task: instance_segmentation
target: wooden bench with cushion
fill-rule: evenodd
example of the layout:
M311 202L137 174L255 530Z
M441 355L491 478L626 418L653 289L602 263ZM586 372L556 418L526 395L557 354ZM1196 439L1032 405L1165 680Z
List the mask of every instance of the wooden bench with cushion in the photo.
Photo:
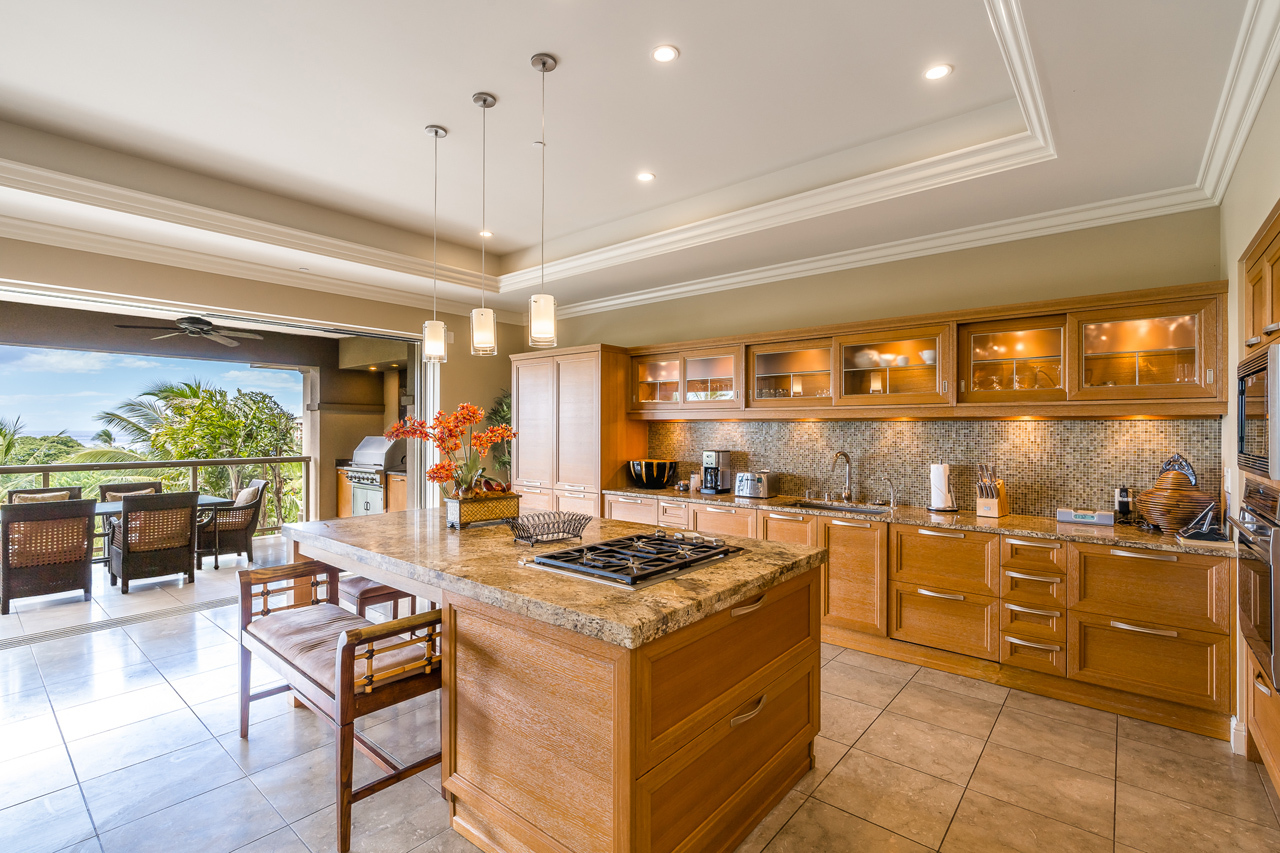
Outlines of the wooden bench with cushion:
M336 728L337 837L339 853L349 852L352 804L441 762L440 752L404 766L355 730L355 719L441 688L441 611L432 610L377 625L338 606L338 568L310 561L280 567L239 570L241 630L240 691L240 736L247 739L250 702L289 690ZM251 694L250 690L252 655L257 655L285 680L286 684ZM358 747L387 775L353 790L353 747ZM295 600L309 592L310 600Z
M417 612L417 598L413 595L358 575L351 575L340 579L339 586L339 599L355 607L357 615L364 617L368 607L389 602L393 604L392 619L399 619L400 599L409 598L410 615ZM427 609L435 609L434 602Z

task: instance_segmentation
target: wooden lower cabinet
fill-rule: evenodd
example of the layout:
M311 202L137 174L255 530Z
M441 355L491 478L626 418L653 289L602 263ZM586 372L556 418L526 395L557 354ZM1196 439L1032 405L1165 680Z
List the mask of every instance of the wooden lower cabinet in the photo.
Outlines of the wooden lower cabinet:
M889 587L888 636L893 639L992 661L999 660L999 599L992 596L890 582Z
M1018 635L1000 631L999 662L1004 665L1012 666L1059 676L1066 676L1067 672L1066 645L1065 641L1048 640Z
M1012 601L1002 600L1000 606L1000 625L1002 632L1029 639L1065 644L1067 633L1067 611L1063 609L1054 609L1026 606Z
M692 530L705 535L718 536L734 536L752 538L756 537L757 523L757 511L752 508L691 504L689 508L691 514Z
M828 550L828 562L823 570L823 624L883 636L887 634L887 563L888 525L882 522L872 522L849 519L819 518L819 544Z
M337 473L337 501L336 510L338 518L348 518L353 516L353 486L346 472L338 468Z
M1011 567L1001 565L1001 598L1031 607L1066 610L1067 605L1067 591L1065 575Z
M1227 633L1231 630L1232 587L1235 575L1231 558L1081 543L1068 543L1068 605L1072 610L1204 631Z
M1229 635L1133 621L1071 610L1068 615L1067 674L1069 678L1222 713L1230 710L1232 650Z
M658 524L658 518L657 499L614 495L604 495L605 518L644 524Z
M758 538L767 541L775 541L811 547L817 543L819 520L816 516L775 511L765 508L757 511Z
M690 514L686 503L667 500L659 498L657 502L657 524L662 527L683 530L689 529L690 523Z
M893 524L890 529L889 558L889 581L905 584L913 584L987 596L1000 596L1000 536L990 533L960 530L924 528L911 525Z
M1280 781L1280 697L1267 673L1261 667L1251 651L1245 651L1248 679L1246 706L1247 732L1251 749L1250 758L1254 758L1253 752L1257 752L1257 757L1265 766L1273 783Z
M552 489L545 487L532 487L513 485L512 491L521 495L520 506L521 515L535 512L550 511L555 510L555 497Z
M385 511L390 512L396 512L405 511L408 506L407 483L407 474L393 472L386 475L386 498Z
M554 493L554 508L558 511L581 513L594 517L601 517L601 495L588 492L562 490L556 489Z

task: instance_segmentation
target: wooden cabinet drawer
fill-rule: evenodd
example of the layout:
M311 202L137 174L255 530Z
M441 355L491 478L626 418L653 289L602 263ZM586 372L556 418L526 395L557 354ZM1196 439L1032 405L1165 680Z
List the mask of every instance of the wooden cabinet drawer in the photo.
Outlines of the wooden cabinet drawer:
M605 517L617 520L656 525L658 521L657 501L653 499L614 495L605 495Z
M887 557L888 525L882 522L872 522L843 519L821 518L819 544L828 550L828 562L824 568L822 621L827 624L883 636L887 634Z
M1003 535L1001 539L1001 551L1000 560L1002 567L1060 574L1066 572L1066 552L1065 543L1059 541Z
M1035 639L1002 632L1000 638L999 660L1001 664L1023 668L1059 676L1066 676L1067 670L1066 641L1047 641L1043 639Z
M687 529L689 525L689 518L688 505L684 503L658 499L658 514L657 522L660 526L681 529Z
M772 804L770 797L786 790L810 769L810 744L819 729L819 656L815 650L808 658L733 707L686 748L638 780L635 850L647 853L677 853L732 850Z
M1280 777L1280 700L1267 674L1262 670L1253 654L1249 651L1246 655L1250 683L1245 687L1249 691L1247 699L1247 725L1248 733L1270 774L1273 782Z
M1101 615L1226 634L1230 630L1231 562L1228 558L1080 543L1068 543L1068 605L1071 609Z
M1065 609L1067 605L1066 575L1006 567L1001 567L1001 597L1007 600L1033 607L1040 607Z
M600 517L601 496L590 492L561 490L557 489L554 493L554 504L557 511L582 513L594 517Z
M819 649L819 572L815 569L640 648L636 656L636 770L638 775L671 755L717 720L758 692L762 686Z
M1067 631L1066 622L1067 610L1034 607L1030 607L1010 601L1002 601L1000 607L1000 623L1002 631L1026 638L1065 643Z
M759 539L808 546L813 546L817 542L819 518L815 516L801 514L780 512L767 509L757 511Z
M999 600L991 596L969 593L958 593L916 585L891 583L888 612L888 634L890 638L994 661L998 659Z
M757 521L757 511L752 508L690 504L692 527L693 531L714 536L735 536L752 538L756 537Z
M896 524L891 527L889 581L992 596L999 596L999 535L971 531L925 528Z
M521 494L520 507L521 514L527 514L532 512L549 511L554 510L554 494L551 488L532 487L513 485L512 491Z
M1068 677L1082 681L1224 713L1230 708L1231 642L1227 635L1132 621L1073 611L1068 614Z

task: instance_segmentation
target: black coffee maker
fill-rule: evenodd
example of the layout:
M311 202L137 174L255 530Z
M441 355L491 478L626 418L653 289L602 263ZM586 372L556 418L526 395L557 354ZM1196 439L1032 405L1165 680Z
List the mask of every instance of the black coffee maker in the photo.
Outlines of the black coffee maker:
M733 488L733 475L730 463L730 452L726 450L703 451L702 483L700 492L704 494L723 494L731 492Z

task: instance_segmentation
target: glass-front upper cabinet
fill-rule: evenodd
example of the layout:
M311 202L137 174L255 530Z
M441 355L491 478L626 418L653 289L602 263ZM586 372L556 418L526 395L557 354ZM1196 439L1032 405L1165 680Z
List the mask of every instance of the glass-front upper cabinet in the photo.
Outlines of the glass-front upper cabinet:
M709 408L740 408L742 404L741 396L742 346L682 352L681 357L684 372L683 403L686 407Z
M632 358L632 392L631 396L633 407L640 409L674 406L679 404L681 393L681 360L678 353L638 356Z
M830 406L832 402L832 339L815 340L752 346L748 350L750 395L749 405L755 407L809 407Z
M958 332L959 350L958 401L964 403L1063 401L1067 399L1066 370L1066 315L1053 316L960 325Z
M950 402L954 392L949 379L954 370L952 325L943 325L858 334L835 339L839 388L836 400L837 405L866 405L883 406L945 404Z
M1216 396L1220 369L1216 362L1217 321L1216 300L1205 299L1068 314L1068 330L1078 351L1076 362L1077 373L1072 384L1071 399L1159 399Z

